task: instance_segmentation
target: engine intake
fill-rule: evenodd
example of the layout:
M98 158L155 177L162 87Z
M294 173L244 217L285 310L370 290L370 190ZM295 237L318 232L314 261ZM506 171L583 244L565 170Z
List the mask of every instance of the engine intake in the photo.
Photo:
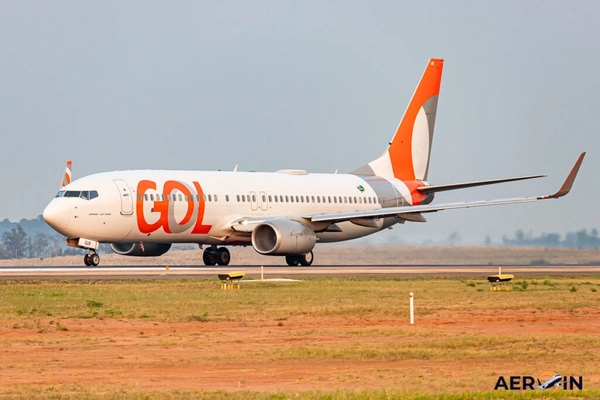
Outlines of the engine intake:
M142 256L140 257L158 256L162 255L168 251L171 247L171 243L146 243L140 242L138 243L111 243L110 246L112 250L116 253L121 255L132 256Z
M264 255L301 255L310 252L314 247L316 243L316 236L314 231L309 227L299 222L286 220L275 220L262 223L255 228L252 233L252 245L257 252Z

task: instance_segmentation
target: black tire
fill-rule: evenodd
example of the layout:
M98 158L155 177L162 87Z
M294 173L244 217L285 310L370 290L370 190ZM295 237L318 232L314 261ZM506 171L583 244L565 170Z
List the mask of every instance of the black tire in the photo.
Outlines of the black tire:
M314 258L313 253L311 250L310 252L303 255L299 257L300 264L303 266L308 266L312 265Z
M95 253L89 255L89 261L91 266L98 266L100 262L100 257Z
M228 249L224 247L220 247L222 248L219 248L216 255L217 255L216 260L218 265L227 266L229 263L231 259L230 253Z
M89 258L89 254L85 254L84 257L84 264L87 266L91 266L90 260Z
M296 255L289 255L285 257L287 262L288 266L296 266L300 265L300 261L298 256Z
M206 249L203 253L203 261L206 266L212 266L216 265L216 258L214 252L210 249Z

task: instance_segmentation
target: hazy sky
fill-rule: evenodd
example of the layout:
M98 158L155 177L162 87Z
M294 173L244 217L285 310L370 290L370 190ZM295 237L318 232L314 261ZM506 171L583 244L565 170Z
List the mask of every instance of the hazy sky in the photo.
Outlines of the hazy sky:
M589 151L571 196L557 201L430 214L428 223L399 226L381 238L444 237L455 231L475 241L489 235L495 240L520 228L534 234L600 227L598 142L600 1L422 1L418 2L294 1L186 1L0 1L0 134L2 139L0 217L15 220L37 217L59 188L65 161L72 158L74 177L116 169L231 169L268 171L294 167L314 172L349 171L379 156L392 136L429 58L445 58L429 177L434 184L544 173L550 176L540 180L438 194L436 202L549 194L559 187L580 152Z

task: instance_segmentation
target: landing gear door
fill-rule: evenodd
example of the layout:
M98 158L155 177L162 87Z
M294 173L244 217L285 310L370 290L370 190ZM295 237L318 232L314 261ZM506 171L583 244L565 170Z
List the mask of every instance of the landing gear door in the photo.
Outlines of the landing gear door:
M118 179L119 180L114 180L114 182L118 188L121 201L121 215L133 215L133 200L131 195L131 191L129 187L125 181Z

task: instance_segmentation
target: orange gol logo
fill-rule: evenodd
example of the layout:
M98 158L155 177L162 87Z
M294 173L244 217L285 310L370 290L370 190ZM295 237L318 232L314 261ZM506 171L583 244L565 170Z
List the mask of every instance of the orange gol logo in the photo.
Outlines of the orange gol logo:
M157 193L153 193L154 200L150 200L153 204L153 214L158 213L159 219L153 223L148 223L144 212L144 202L147 197L147 191L156 191L157 187L155 182L148 180L143 180L138 183L137 190L136 213L138 228L141 233L148 234L156 231L161 228L167 233L181 233L186 231L193 226L192 234L207 234L213 225L202 225L205 209L205 201L203 197L203 190L198 182L193 182L193 187L179 181L166 181L164 185L160 198ZM175 217L175 205L181 201L175 201L175 195L181 195L185 205L187 199L187 210L183 220L177 221Z

